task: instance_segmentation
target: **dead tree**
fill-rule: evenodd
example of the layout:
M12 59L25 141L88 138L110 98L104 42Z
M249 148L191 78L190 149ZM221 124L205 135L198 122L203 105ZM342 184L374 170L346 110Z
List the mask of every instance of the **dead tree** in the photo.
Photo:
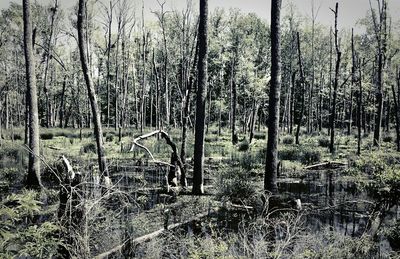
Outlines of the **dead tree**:
M341 61L341 56L342 54L339 47L338 30L337 22L338 20L338 3L336 3L336 5L335 10L331 10L334 12L335 18L335 29L334 34L335 42L336 56L335 75L333 89L333 95L331 111L330 116L330 153L334 153L335 135L335 131L336 109L336 105L338 85L340 65Z
M399 111L400 91L400 69L397 69L396 73L397 91L397 95L396 92L395 87L396 86L392 85L392 90L394 105L395 110L396 128L396 137L397 151L399 151L400 153L400 118Z
M281 78L281 35L280 16L282 0L271 0L272 7L271 10L271 53L272 51L271 60L271 75L269 99L269 105L268 112L269 110L268 129L268 138L265 171L264 186L264 190L274 193L278 192L278 188L276 183L278 171L278 156L279 112L280 100Z
M377 69L376 92L375 96L376 108L375 121L374 136L374 140L373 142L374 146L379 146L380 142L381 132L382 117L383 111L383 99L384 77L384 67L386 62L387 42L387 0L382 0L382 2L378 0L378 5L379 25L378 23L375 11L372 6L370 1L370 6L372 18L374 29L377 45Z
M103 179L106 183L109 182L109 175L106 157L102 139L103 135L99 109L97 99L93 82L89 71L87 58L86 39L84 33L84 17L86 5L86 0L79 0L79 4L77 24L78 32L78 44L82 69L82 70L87 88L88 95L90 102L93 116L94 126L94 132L96 140L99 169Z
M146 134L142 135L134 139L130 151L132 152L136 146L145 150L150 156L155 163L169 165L170 167L174 167L174 169L170 171L169 175L167 176L168 180L167 182L168 186L173 185L177 185L177 181L175 184L174 182L176 178L179 178L179 173L176 169L176 166L178 166L180 173L180 182L182 187L185 188L187 187L186 174L186 169L179 155L178 149L176 145L172 140L168 133L162 130L157 130ZM168 163L161 161L156 160L153 155L148 148L138 142L139 141L156 135L160 135L172 149L171 162L172 163Z
M306 84L303 66L301 50L300 41L300 36L298 31L297 33L297 40L298 58L298 62L300 74L300 79L299 83L301 87L301 96L302 94L301 101L301 110L299 115L298 122L295 140L296 138L296 144L299 144L299 138L300 130L302 123L304 115L305 105L305 84ZM296 75L295 71L292 76L292 80L294 84L295 81L295 73Z
M200 0L200 13L198 39L199 48L198 65L198 83L196 101L196 111L195 134L194 157L193 186L192 193L194 194L203 194L204 192L203 186L204 170L204 154L205 120L205 115L207 92L207 63L208 49L207 34L208 28L207 24L208 16L208 0Z

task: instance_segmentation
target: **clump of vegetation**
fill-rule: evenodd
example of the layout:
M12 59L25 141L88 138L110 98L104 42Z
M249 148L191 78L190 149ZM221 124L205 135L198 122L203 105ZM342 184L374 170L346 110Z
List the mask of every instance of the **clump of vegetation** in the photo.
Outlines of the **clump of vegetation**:
M114 139L114 135L110 134L107 134L106 137L106 142L112 142Z
M225 169L218 175L217 184L217 192L216 196L218 200L223 200L238 204L248 204L253 202L256 197L256 187L253 182L250 178L248 173L244 170L229 170Z
M82 152L85 153L96 153L97 148L95 143L91 142L86 144L82 147Z
M48 132L46 133L42 133L40 134L40 138L43 140L50 140L54 138L54 134L52 132Z
M326 137L320 137L318 140L318 144L321 148L322 147L326 148L330 146L330 139Z
M265 132L254 132L253 138L258 140L262 140L266 139L266 135Z
M393 250L398 251L400 251L400 220L397 220L395 224L389 228L386 235L391 246Z
M321 153L318 149L306 148L302 150L300 159L303 164L307 164L307 165L316 163L320 161L321 159Z
M13 135L13 139L16 140L22 140L22 136L19 134L14 133Z
M393 142L394 140L393 136L390 134L386 134L382 137L382 141L388 143Z
M245 139L239 143L238 146L238 150L241 151L248 151L250 147L250 144L247 139Z
M294 137L290 135L286 136L285 136L282 141L284 145L285 144L290 145L294 143Z
M301 156L301 150L297 147L282 147L284 148L280 149L278 153L279 159L284 160L290 160L294 161L295 160L299 160Z
M16 161L20 161L22 158L24 150L20 146L16 145L6 144L7 145L3 145L0 149L0 160L8 159L12 159Z
M55 223L48 221L42 224L36 224L33 220L34 217L39 215L43 210L42 203L38 201L38 194L34 191L24 191L20 194L13 194L9 196L0 203L0 232L2 242L0 242L0 258L7 258L23 257L36 258L50 258L57 255L57 249L65 244L58 236L60 228Z

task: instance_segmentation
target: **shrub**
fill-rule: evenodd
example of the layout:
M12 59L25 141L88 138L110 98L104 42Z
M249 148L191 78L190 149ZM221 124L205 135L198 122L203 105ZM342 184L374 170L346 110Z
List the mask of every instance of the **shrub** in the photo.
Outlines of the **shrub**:
M54 134L50 132L48 133L42 133L40 134L40 138L43 140L49 140L53 139L54 135Z
M321 154L319 150L315 149L308 148L303 150L302 150L300 159L303 164L307 164L307 165L316 163L320 161L321 159Z
M398 251L400 250L400 220L397 220L396 224L390 228L387 234L387 237L390 244L393 250Z
M259 158L260 157L249 152L245 152L247 153L243 153L239 158L239 163L240 167L246 170L250 170L255 168L259 163L260 162Z
M256 193L256 188L253 182L249 178L249 176L247 172L243 170L236 170L232 171L222 171L219 175L217 182L217 192L216 197L220 200L227 200L233 203L239 204L246 203L251 201L255 199Z
M21 147L17 146L13 145L15 146L3 146L0 150L0 160L7 159L5 158L10 158L14 160L19 161L22 157L22 153L23 151Z
M205 142L209 142L207 143L211 142L215 142L218 141L218 136L206 136L205 138Z
M394 140L393 136L391 134L387 134L383 136L382 141L388 143L393 142Z
M294 139L293 136L287 135L289 136L285 136L282 141L284 145L285 144L290 145L294 143Z
M19 134L14 134L13 137L14 140L22 140L22 136Z
M255 132L253 138L256 139L266 139L266 134L263 132Z
M106 137L106 142L112 142L114 139L114 135L107 134Z
M83 153L96 153L96 144L91 142L92 143L85 144L82 148Z
M279 149L278 155L280 160L290 160L294 161L299 159L301 154L301 150L297 147L285 147L280 150Z
M330 146L330 142L329 138L324 138L322 137L318 139L318 144L321 148L322 147L326 148Z
M241 151L248 151L250 146L249 141L248 143L247 139L244 139L243 141L238 144L238 150Z

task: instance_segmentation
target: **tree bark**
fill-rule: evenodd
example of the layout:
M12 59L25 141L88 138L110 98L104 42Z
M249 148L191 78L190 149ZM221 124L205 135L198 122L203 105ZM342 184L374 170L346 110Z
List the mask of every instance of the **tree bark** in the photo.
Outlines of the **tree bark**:
M271 53L272 51L271 60L271 75L269 99L268 137L265 171L264 188L267 191L274 193L278 192L277 184L278 158L279 110L280 102L281 74L281 39L280 16L282 0L271 0Z
M23 0L23 12L24 34L24 47L27 87L27 92L29 107L29 146L30 152L29 156L28 175L26 185L31 188L42 187L40 172L39 133L38 105L37 96L35 65L32 40L32 30L31 11L30 0Z
M335 30L334 34L335 40L336 56L337 54L335 69L335 75L333 89L333 96L331 112L330 117L330 152L334 154L335 148L334 150L335 136L335 126L336 106L337 92L340 68L341 57L341 53L339 48L338 31L337 27L338 7L338 3L336 3L335 12L334 10L335 18Z
M204 192L203 184L204 164L204 147L205 119L207 91L207 81L208 77L207 72L207 54L208 50L207 35L208 25L207 27L208 13L208 0L200 0L200 13L199 28L198 39L199 45L198 68L198 83L196 101L196 111L195 134L194 157L193 184L192 194L203 194Z
M303 66L301 50L300 41L300 36L298 31L297 34L297 40L298 56L298 60L300 73L300 77L301 95L302 95L301 100L302 101L300 114L298 119L298 123L296 131L295 143L298 144L296 145L300 144L299 139L300 130L302 123L304 115L305 105L305 83L306 85L305 79ZM292 78L293 83L295 80L295 73L293 73Z
M396 77L397 87L397 95L396 92L395 87L396 86L392 85L392 91L395 111L396 127L396 137L397 151L399 151L400 153L400 124L399 105L399 98L398 98L400 94L400 70L397 71L397 73Z

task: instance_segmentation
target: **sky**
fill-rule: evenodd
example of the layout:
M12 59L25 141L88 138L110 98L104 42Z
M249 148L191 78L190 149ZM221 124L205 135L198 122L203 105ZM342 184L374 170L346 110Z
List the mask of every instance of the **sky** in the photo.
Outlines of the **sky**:
M296 6L298 12L305 16L311 17L311 11L312 1L314 1L315 10L318 10L317 22L326 25L332 25L334 19L333 14L330 8L334 8L336 2L339 2L339 14L338 19L339 27L348 29L352 27L358 28L356 24L359 19L364 17L369 9L369 0L283 0L283 15L288 12L288 7L291 2ZM212 11L219 7L227 9L232 8L237 8L246 13L252 12L269 21L270 19L270 0L209 0L209 10ZM389 10L393 20L400 21L400 0L388 0ZM145 12L146 20L155 19L153 14L151 14L151 10L158 10L158 5L157 0L143 0L145 5ZM160 2L165 1L167 10L175 9L179 10L185 8L187 0L159 0ZM59 0L60 5L64 8L69 8L77 2L77 0ZM0 0L0 9L7 8L11 1L9 0ZM142 0L132 0L137 7L141 8ZM42 3L50 3L52 0L30 0ZM195 7L199 0L192 0ZM373 6L376 6L376 0L371 0ZM99 0L107 2L109 0ZM14 0L14 2L23 2Z

